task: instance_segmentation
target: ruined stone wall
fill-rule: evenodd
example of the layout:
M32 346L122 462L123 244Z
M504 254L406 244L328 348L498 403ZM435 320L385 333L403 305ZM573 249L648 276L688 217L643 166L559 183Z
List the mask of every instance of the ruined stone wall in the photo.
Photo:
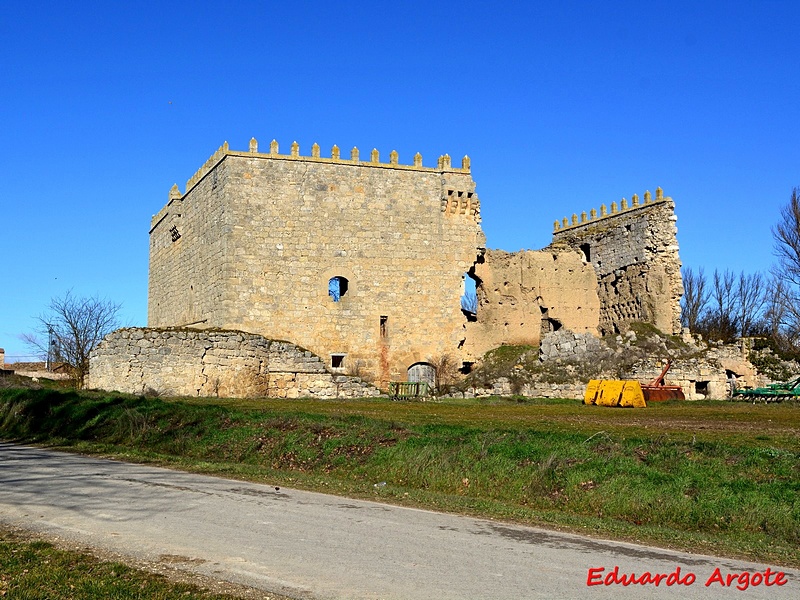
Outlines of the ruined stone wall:
M538 382L526 383L520 386L515 386L507 377L500 377L488 387L472 387L462 391L455 391L443 397L462 398L475 398L495 396L521 396L531 398L538 398L583 399L586 387L586 383L554 383Z
M301 156L295 143L288 155L279 154L277 142L272 142L269 153L259 153L254 139L248 152L233 152L224 144L188 183L184 194L174 187L168 204L152 219L148 324L153 328L198 322L202 326L244 330L271 338L290 340L331 361L334 355L344 355L343 365L384 386L391 380L406 380L409 366L446 353L461 358L465 319L460 309L464 273L471 268L486 242L480 227L480 207L466 156L460 168L452 167L448 156L441 157L436 168L423 167L419 154L412 165L401 165L395 152L385 164L374 149L367 161L361 161L355 148L346 161L334 146L330 158L323 158L315 144L309 156ZM329 294L329 281L336 276L347 279L347 292L335 303Z
M590 359L601 351L602 346L599 339L587 333L576 333L567 329L563 329L547 334L541 339L539 356L541 361L561 359L573 360L571 359L583 360Z
M487 250L480 262L475 265L474 274L478 282L476 290L478 298L477 322L468 324L468 347L477 358L488 350L504 344L523 344L538 345L542 334L564 327L576 332L590 332L597 336L600 310L600 304L597 293L597 280L593 268L584 262L576 251L568 250L551 251L547 250L510 253L499 250Z
M371 397L380 395L380 391L359 379L328 371L320 357L289 342L269 340L257 335L236 331L215 330L126 328L110 333L91 354L87 388L141 394L153 390L160 394L174 396L296 398L301 397L324 398Z
M757 373L757 369L750 363L740 342L734 345L722 345L708 349L700 356L675 359L666 377L668 384L681 386L687 400L722 399L730 397L731 391L731 382L738 387L758 387L765 384L764 378ZM660 360L652 358L637 362L631 376L644 382L653 380L660 372L663 366Z
M555 223L552 248L571 248L582 253L585 260L593 266L597 274L600 303L599 327L602 333L617 333L625 329L625 323L631 321L649 322L665 333L676 334L680 332L680 299L683 293L675 223L674 204L671 198L665 197L659 187L654 200L646 191L643 204L635 194L629 207L627 200L623 199L618 207L614 201L609 212L603 204L599 216L593 208L588 218L586 213Z

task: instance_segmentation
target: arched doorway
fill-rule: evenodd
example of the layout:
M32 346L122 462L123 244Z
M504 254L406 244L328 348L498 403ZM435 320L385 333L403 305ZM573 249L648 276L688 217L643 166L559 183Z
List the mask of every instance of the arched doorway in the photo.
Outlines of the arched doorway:
M434 366L428 363L420 362L411 365L408 369L407 376L409 382L427 382L431 388L435 388L436 376L436 370Z

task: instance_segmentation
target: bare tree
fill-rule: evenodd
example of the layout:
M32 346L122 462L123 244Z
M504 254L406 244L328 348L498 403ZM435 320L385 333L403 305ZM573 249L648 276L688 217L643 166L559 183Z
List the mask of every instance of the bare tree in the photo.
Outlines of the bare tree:
M681 324L694 332L698 331L698 327L705 311L709 300L708 292L706 288L707 281L702 267L695 273L691 268L687 267L682 270L682 274L684 293L681 302Z
M776 276L774 290L769 306L770 315L774 320L771 326L774 338L787 350L796 350L800 348L800 291L785 281Z
M435 388L437 395L446 391L447 387L455 383L459 377L459 366L455 357L448 353L444 353L432 357L428 357L428 363L434 367L436 375L435 380Z
M730 315L734 312L735 302L735 276L733 272L726 269L722 272L715 270L713 275L712 288L710 292L710 296L714 312L723 315Z
M752 335L757 324L762 317L766 301L765 278L759 273L747 275L742 271L739 276L735 294L736 316L735 320L739 330L739 338Z
M773 275L777 290L772 299L770 307L771 313L778 318L773 328L779 328L781 341L795 351L800 348L800 188L796 187L792 191L788 204L781 209L780 222L773 228L774 250L778 263Z
M781 209L781 221L773 229L773 236L775 244L775 252L780 264L780 272L783 278L795 286L800 288L800 188L795 187L792 191L789 203Z
M766 285L764 315L765 332L773 339L778 339L781 333L781 329L787 317L787 303L786 299L787 287L779 274L773 273L768 281Z
M69 291L62 297L52 297L48 311L37 318L41 326L36 334L23 335L23 339L30 345L54 361L66 364L73 380L81 388L89 368L89 355L105 336L118 327L118 316L122 305L97 297L76 297Z
M710 306L703 316L699 329L708 339L719 340L730 342L736 338L738 332L736 304L736 278L733 272L726 270L722 272L715 270L712 279L712 283L709 295Z

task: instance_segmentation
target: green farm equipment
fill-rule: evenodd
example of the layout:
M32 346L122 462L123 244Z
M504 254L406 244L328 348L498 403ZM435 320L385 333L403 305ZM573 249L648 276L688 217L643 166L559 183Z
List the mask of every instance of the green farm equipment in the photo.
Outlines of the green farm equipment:
M786 400L792 400L796 401L800 400L800 376L790 381L782 383L775 383L771 384L766 387L754 388L747 388L733 391L732 400L742 401L763 402L780 402Z

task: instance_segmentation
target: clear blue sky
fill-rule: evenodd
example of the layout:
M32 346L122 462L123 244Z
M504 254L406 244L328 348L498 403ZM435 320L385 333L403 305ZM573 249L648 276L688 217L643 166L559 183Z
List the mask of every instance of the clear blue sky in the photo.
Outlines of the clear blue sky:
M0 8L0 120L0 345L12 357L31 353L17 336L35 329L35 319L55 294L101 295L124 304L123 324L146 325L149 218L165 203L172 183L181 187L223 141L242 151L254 135L263 146L275 137L285 151L295 139L307 155L312 144L380 150L384 157L394 148L406 164L418 150L431 167L439 154L471 155L489 246L511 251L548 245L554 219L660 187L676 200L681 254L685 266L765 272L773 262L771 230L794 185L800 185L800 63L797 39L800 2L454 2L132 2L4 2Z

